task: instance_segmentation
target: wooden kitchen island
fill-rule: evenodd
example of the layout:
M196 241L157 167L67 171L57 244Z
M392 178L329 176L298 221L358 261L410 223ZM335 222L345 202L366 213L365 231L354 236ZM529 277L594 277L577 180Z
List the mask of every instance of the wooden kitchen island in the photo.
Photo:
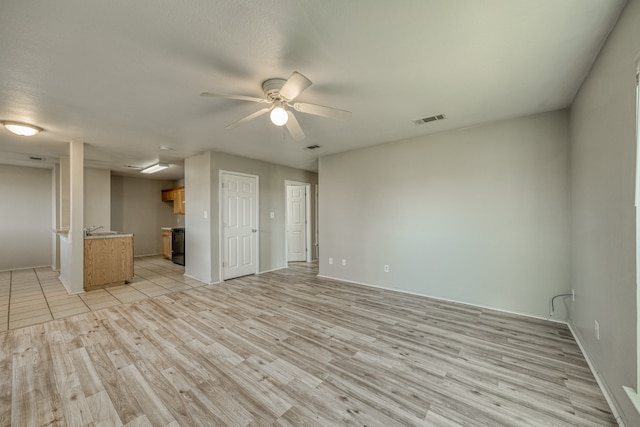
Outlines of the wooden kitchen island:
M105 286L128 283L134 276L133 247L133 234L126 234L116 233L112 234L102 233L85 237L84 244L84 291Z

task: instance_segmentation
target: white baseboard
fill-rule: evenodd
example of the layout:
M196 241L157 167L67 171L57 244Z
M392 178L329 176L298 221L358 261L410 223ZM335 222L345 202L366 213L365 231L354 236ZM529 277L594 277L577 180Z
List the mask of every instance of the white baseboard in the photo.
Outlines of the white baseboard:
M567 325L580 349L599 387L603 394L616 421L620 427L626 427L617 409L606 385L602 380L595 366L590 359L573 327L571 322L567 322Z
M288 266L280 266L282 267L277 267L269 270L261 271L257 272L256 275L258 275L276 271L288 268ZM213 284L223 283L225 281L223 280L222 280L214 283L211 284ZM234 280L232 279L226 279L229 280ZM197 278L196 280L198 280Z
M534 315L529 313L524 313L488 306L480 305L462 301L429 295L391 288L343 279L318 274L317 276L323 278L370 287L392 291L410 295L424 297L436 300L455 303L473 307L487 309L510 314L521 316L563 324L567 324L566 320L552 319L546 317Z
M146 254L134 255L134 258L150 257L153 256L160 256L163 254L161 253L155 253L153 254ZM170 259L169 261L171 261Z
M262 274L267 273L284 269L288 268L288 266L280 266L282 267L277 267L269 270L261 271L257 274Z
M61 275L59 275L58 278L63 285L69 295L72 295L81 294L85 293L84 289L80 291L75 292L71 291L71 289L70 285L66 282L65 278Z
M206 284L207 285L213 285L221 283L221 281L217 281L213 282L214 281L208 282L198 277L193 276L185 273L183 273L183 276Z
M2 270L0 270L0 272L15 271L25 270L43 268L52 268L55 272L56 270L50 265L43 265L39 266L33 266L25 267L13 268Z

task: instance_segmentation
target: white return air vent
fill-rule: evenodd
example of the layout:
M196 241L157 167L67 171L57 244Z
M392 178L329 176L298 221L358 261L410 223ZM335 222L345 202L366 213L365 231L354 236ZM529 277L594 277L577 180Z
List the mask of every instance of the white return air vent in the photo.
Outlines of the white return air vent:
M414 120L412 122L416 125L420 125L445 119L446 119L446 115L442 114L438 114L438 115L431 116Z

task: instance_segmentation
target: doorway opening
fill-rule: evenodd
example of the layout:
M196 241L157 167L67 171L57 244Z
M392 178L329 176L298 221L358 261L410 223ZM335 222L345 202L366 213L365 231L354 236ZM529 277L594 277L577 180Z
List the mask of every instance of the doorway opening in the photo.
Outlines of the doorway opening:
M287 262L300 261L309 262L312 260L311 207L311 184L302 182L285 180L285 250Z

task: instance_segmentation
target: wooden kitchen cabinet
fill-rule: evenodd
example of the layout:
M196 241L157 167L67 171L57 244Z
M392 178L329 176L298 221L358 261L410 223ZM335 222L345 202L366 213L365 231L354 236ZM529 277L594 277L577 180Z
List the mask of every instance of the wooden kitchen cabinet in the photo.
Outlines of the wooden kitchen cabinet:
M85 238L84 243L84 290L89 290L93 288L114 284L123 284L128 282L134 277L133 246L133 235L128 235L103 237L101 238Z
M174 212L175 215L185 215L185 187L179 187L174 190L174 198L173 202Z
M162 190L162 201L167 202L173 201L173 207L174 215L185 215L185 187L181 186L173 189L166 190Z
M174 189L169 189L167 190L161 190L162 192L162 201L164 202L169 201L173 201L174 199Z
M164 258L171 260L172 258L172 231L169 229L162 229L162 254Z

